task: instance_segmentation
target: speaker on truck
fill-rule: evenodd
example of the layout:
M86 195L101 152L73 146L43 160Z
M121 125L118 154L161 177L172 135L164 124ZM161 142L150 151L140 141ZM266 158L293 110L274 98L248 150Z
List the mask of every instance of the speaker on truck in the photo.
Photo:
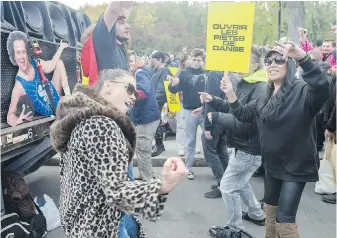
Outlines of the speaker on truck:
M74 22L75 22L76 30L77 35L76 36L78 42L80 42L81 37L85 29L91 25L91 22L88 16L87 15L80 12L72 11L71 9L71 16Z
M52 25L52 28L54 32L55 42L59 42L62 40L67 42L71 46L76 46L75 34L72 25L70 21L70 16L68 12L64 10L65 6L63 4L52 2L46 2L47 7Z
M53 32L52 30L51 23L48 12L46 7L46 3L43 1L39 2L37 1L22 1L21 3L24 16L25 24L26 31L30 37L34 37L35 38L53 42L54 40Z
M17 24L15 17L14 10L18 9L17 8L16 6L13 2L5 1L0 1L1 15L1 28L9 30L13 30L18 29ZM23 24L22 22L21 25ZM22 27L23 29L23 26Z

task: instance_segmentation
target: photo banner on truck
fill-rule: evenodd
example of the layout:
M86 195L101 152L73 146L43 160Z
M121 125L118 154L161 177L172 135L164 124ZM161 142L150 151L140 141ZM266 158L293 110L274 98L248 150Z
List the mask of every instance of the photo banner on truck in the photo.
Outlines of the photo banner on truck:
M164 81L164 85L166 94L167 102L169 111L172 112L179 112L181 109L180 105L180 101L179 94L178 93L174 94L171 93L168 88L170 83L169 81Z
M250 59L254 21L255 5L254 3L230 2L210 2L208 5L207 41L206 46L206 69L208 70L246 73L249 72Z

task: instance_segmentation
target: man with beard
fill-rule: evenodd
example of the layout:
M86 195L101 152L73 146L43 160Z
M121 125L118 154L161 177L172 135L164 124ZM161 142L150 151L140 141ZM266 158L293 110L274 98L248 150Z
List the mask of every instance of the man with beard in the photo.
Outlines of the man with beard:
M120 1L111 1L109 4L103 15L99 18L97 25L94 27L89 27L82 37L82 41L84 44L81 57L82 61L83 75L89 78L89 85L93 86L96 84L99 72L105 69L112 69L119 68L128 71L128 58L126 50L126 44L130 37L130 27L127 22L127 17L133 6L133 2L131 1L124 2Z

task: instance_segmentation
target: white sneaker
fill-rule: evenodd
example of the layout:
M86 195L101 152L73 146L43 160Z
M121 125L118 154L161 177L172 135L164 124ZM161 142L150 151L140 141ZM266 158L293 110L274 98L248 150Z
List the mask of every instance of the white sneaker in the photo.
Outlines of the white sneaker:
M199 148L196 148L196 154L200 154L201 152Z
M187 176L187 177L189 180L193 180L194 178L194 173L191 171L190 171Z
M184 156L185 152L184 154L184 149L179 149L178 152L179 157L180 156Z

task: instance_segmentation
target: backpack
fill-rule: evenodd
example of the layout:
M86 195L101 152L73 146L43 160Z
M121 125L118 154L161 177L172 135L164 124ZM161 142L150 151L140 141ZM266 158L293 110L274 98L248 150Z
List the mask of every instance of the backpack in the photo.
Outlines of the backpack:
M2 181L3 197L5 209L5 215L1 217L1 237L8 238L12 237L19 238L42 238L46 233L46 220L38 206L37 206L33 200L28 186L21 175L13 172L2 172Z

